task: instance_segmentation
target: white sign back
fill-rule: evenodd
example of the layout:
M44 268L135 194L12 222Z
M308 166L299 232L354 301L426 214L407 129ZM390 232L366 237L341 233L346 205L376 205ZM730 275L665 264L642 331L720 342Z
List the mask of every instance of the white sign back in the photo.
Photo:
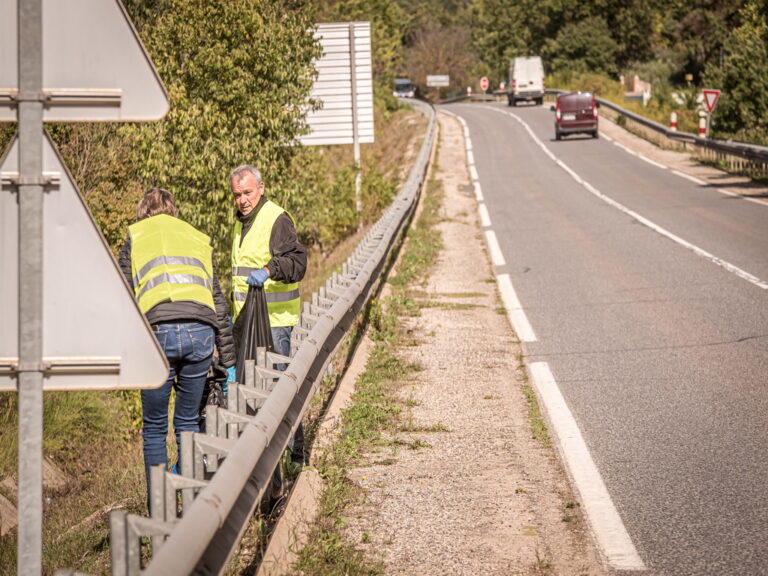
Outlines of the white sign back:
M311 131L299 139L305 145L353 144L355 132L359 143L374 143L374 123L371 32L370 22L354 22L350 23L328 23L318 24L315 36L322 45L323 55L315 64L318 75L313 85L311 97L322 104L321 109L307 112L307 122Z
M132 24L119 0L42 0L43 52L43 91L46 96L43 121L132 121L157 120L165 116L169 108L169 98ZM15 99L18 95L18 0L0 0L0 121L17 121Z
M44 175L58 180L58 184L48 187L44 195L43 261L43 342L44 390L153 388L161 385L169 374L165 357L144 317L139 310L125 280L55 148L47 135L44 139ZM18 139L14 142L0 164L0 262L3 270L0 278L0 336L0 390L16 390L17 380L13 368L18 361L18 226L19 220L18 194L11 180L18 175Z
M428 75L426 80L427 86L432 87L446 87L450 85L450 79L449 75Z

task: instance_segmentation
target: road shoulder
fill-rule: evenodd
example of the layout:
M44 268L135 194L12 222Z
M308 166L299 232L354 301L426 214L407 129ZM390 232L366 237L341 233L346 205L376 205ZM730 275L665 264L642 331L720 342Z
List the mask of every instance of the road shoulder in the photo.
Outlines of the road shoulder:
M710 188L720 189L729 194L738 195L759 203L768 204L768 186L756 182L746 177L732 174L699 162L691 152L668 150L663 149L648 141L624 129L606 118L600 118L600 134L609 138L615 143L626 148L632 153L640 155L667 168L697 179Z
M503 312L478 222L476 201L470 186L461 126L455 118L440 112L439 167L435 175L443 187L442 223L438 226L445 245L428 282L418 317L404 320L419 345L397 351L405 362L417 362L421 368L401 392L407 426L401 433L416 450L401 447L387 448L385 453L367 455L370 464L352 471L350 480L365 493L365 500L349 512L348 537L382 559L388 574L508 575L513 574L607 574L553 448L532 437L519 344Z

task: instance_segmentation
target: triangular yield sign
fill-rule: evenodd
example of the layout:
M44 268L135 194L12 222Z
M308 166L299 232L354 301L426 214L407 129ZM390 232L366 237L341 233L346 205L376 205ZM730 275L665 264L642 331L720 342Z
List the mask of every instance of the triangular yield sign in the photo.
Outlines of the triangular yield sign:
M136 305L134 297L53 144L46 134L44 138L43 168L46 175L58 175L58 184L47 188L44 196L43 249L43 362L49 366L44 379L44 390L151 388L159 386L168 378L168 365L150 327ZM17 379L8 368L18 359L18 243L19 217L18 194L10 180L18 174L18 139L15 139L6 155L0 162L2 185L0 189L0 259L3 269L0 275L0 365L0 390L15 390Z
M119 0L42 0L42 40L43 88L48 98L44 111L44 121L141 121L158 120L165 116L169 107L168 95L132 24ZM18 90L18 0L1 0L0 5L0 97L5 90ZM0 98L0 121L16 121L17 111L12 99Z
M711 114L714 110L721 93L719 90L703 90L704 102L708 112Z

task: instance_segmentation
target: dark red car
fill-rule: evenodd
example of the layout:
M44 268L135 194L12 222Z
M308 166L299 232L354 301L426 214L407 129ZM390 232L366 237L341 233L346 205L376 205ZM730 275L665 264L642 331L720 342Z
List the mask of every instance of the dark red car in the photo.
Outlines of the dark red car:
M590 134L594 138L598 138L598 109L599 105L593 92L572 92L558 95L555 105L550 108L555 112L555 139L560 141L563 135L582 133Z

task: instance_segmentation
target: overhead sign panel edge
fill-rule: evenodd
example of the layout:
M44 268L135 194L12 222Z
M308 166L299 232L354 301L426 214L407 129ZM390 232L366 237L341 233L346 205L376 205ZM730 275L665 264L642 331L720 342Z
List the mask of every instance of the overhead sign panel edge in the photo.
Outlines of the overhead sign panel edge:
M42 0L43 22L43 92L45 96L44 122L98 121L146 121L159 120L167 114L170 103L166 90L121 2L117 0ZM17 21L18 9L16 0L0 0L0 122L12 122L17 120L16 99L18 95L18 40Z

